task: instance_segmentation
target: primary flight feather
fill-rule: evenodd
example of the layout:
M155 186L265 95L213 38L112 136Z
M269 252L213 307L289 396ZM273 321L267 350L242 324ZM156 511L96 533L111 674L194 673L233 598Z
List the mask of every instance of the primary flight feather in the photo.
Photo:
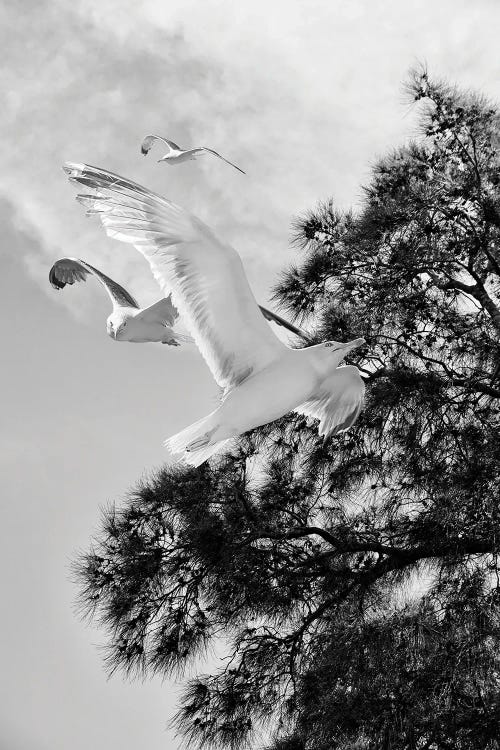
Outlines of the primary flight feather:
M173 300L217 382L225 390L221 404L210 414L166 441L168 448L196 467L223 447L231 439L249 430L274 420L293 410L320 420L319 433L326 436L347 430L357 419L364 400L364 384L356 366L337 367L347 354L365 342L361 338L346 343L330 342L295 350L282 342L265 322L250 288L238 252L221 240L201 221L169 200L117 175L88 165L67 163L64 168L71 181L95 189L94 195L79 196L79 200L98 216L109 236L133 244L149 262L154 276L165 293L171 292Z

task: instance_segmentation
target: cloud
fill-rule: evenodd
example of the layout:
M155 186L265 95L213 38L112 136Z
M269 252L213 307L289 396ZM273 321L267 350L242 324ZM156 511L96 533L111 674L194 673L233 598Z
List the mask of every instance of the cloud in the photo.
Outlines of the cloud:
M410 2L353 0L232 3L228 0L114 1L86 0L70 6L61 2L34 3L23 18L15 8L2 24L4 56L10 61L0 74L7 101L1 147L0 191L14 205L18 222L39 236L44 253L36 264L31 258L31 273L45 285L48 264L61 254L77 255L101 266L147 302L159 295L146 265L132 248L108 241L94 221L85 221L59 168L64 159L96 163L149 185L198 214L239 249L253 286L264 299L279 269L292 258L287 241L292 216L331 195L344 207L360 198L359 182L366 181L370 162L387 148L414 134L415 118L402 104L400 82L415 59L426 59L431 71L483 89L493 96L498 94L497 22L500 18L500 5L485 0L472 6L464 0L414 0ZM147 132L160 132L183 144L212 146L248 170L247 179L209 156L193 164L169 168L139 154L140 138Z

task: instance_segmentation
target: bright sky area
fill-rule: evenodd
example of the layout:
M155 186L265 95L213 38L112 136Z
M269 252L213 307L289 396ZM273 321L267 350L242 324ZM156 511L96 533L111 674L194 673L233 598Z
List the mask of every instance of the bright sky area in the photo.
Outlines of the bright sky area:
M258 300L265 305L279 270L296 256L289 246L291 218L331 195L343 207L357 202L372 160L416 133L416 117L404 101L401 84L410 65L425 59L431 72L500 99L499 4L494 0L410 0L321 0L240 0L125 0L25 1L0 6L2 116L0 126L1 301L2 307L0 462L1 478L0 568L2 576L0 750L177 749L181 742L165 727L174 712L178 687L167 681L126 683L119 674L108 680L102 664L103 633L82 623L73 611L76 592L69 564L98 528L101 508L124 495L130 485L166 460L162 440L206 413L216 402L217 388L195 348L116 343L105 335L108 299L95 281L56 293L48 284L49 265L64 254L84 258L117 279L146 305L161 296L147 265L133 248L107 239L96 221L85 218L59 166L66 160L85 161L117 172L157 190L199 215L239 250ZM145 158L138 152L141 138L155 131L185 146L208 145L247 170L247 177L209 156L175 168L156 163L162 148Z

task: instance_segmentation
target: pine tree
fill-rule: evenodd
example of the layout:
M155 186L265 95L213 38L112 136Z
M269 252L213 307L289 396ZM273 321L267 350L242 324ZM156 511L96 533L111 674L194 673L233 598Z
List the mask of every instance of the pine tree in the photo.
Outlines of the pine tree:
M350 361L360 368L367 382L367 406L353 430L323 442L313 423L295 413L244 436L231 453L197 469L166 468L138 486L124 503L108 512L93 549L78 562L82 607L108 629L108 666L132 674L179 674L191 668L176 723L190 746L232 748L266 745L274 750L470 750L500 747L500 585L498 559L500 544L499 482L500 474L500 115L486 99L432 80L423 69L412 72L406 89L420 110L420 137L375 164L360 210L343 213L327 202L295 224L301 261L282 276L275 298L313 332L315 340L365 338L368 344ZM228 654L209 674L202 674L197 658L214 642Z

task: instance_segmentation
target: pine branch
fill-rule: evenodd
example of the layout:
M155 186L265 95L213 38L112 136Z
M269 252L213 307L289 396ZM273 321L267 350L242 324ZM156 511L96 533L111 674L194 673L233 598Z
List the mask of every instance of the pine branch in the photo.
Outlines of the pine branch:
M312 535L316 535L322 538L335 548L337 553L374 552L382 554L397 555L406 554L405 550L374 542L350 540L343 539L335 536L323 528L312 526L298 527L284 531L264 530L256 534L246 537L241 544L249 544L259 540L272 539L280 541L303 538Z
M445 387L448 385L458 386L465 389L488 395L496 399L500 399L500 389L495 388L488 384L466 376L459 376L459 373L453 375L449 373L447 378L434 371L433 375L441 380L441 384ZM383 377L390 379L395 378L397 372L394 368L383 367L375 371L367 374L364 378L365 382L372 382ZM417 356L421 356L408 346L407 348ZM491 377L491 382L494 382L496 375ZM423 357L428 361L434 361L431 359ZM436 364L441 364L438 360Z

